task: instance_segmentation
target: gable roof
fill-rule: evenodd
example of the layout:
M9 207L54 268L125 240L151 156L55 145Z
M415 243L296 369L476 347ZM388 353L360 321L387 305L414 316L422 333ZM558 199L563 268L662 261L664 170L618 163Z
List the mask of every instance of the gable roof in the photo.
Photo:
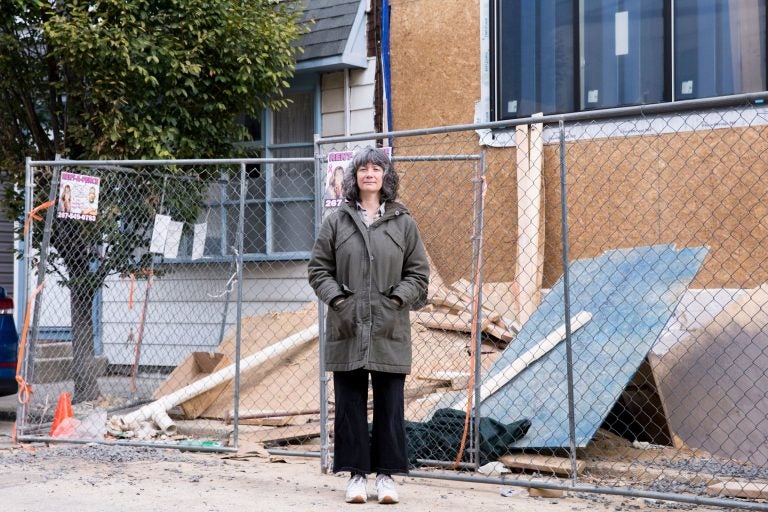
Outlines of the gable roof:
M341 69L347 67L365 67L367 63L365 33L366 25L365 12L366 0L305 0L302 23L307 23L310 30L298 43L305 50L297 58L296 71L311 71Z

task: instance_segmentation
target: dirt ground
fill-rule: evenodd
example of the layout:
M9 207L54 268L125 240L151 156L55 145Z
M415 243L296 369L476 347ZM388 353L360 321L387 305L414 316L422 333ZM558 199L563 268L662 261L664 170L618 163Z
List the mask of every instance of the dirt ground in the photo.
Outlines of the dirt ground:
M50 510L56 512L185 511L267 511L274 512L308 510L381 510L373 497L364 505L346 505L342 499L347 476L321 474L318 459L289 457L271 461L267 458L252 457L245 460L228 459L221 455L105 445L18 445L11 442L11 422L0 422L0 502L5 510L17 512ZM394 510L409 511L451 510L556 512L586 510L719 510L671 502L578 493L560 498L529 497L527 489L491 484L480 484L411 477L397 477L402 502L389 508ZM369 480L369 492L374 489Z

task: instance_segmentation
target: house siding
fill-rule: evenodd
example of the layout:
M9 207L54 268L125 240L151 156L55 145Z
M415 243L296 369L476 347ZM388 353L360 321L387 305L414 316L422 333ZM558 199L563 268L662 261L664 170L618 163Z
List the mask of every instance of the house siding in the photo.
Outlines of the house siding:
M174 265L170 273L155 279L149 289L140 349L140 364L151 366L175 366L193 351L211 351L220 344L222 320L224 321L224 338L233 337L236 326L237 302L237 288L233 289L227 306L223 293L230 277L228 267L214 267L207 265L196 264L192 265ZM296 311L316 299L307 281L305 261L288 263L247 263L244 267L242 315L244 323L251 316L272 312ZM147 281L143 280L134 282L132 308L129 301L131 290L130 279L111 278L103 292L101 309L103 350L112 365L133 365L136 358L136 347L141 326L144 299L147 294Z
M374 106L375 84L375 71L377 60L372 57L368 59L368 68L361 70L349 70L349 135L353 135L374 132L374 122L375 110ZM345 90L344 71L323 74L322 81L322 99L321 103L322 127L322 137L345 136Z
M13 222L7 219L4 211L0 211L0 286L5 288L6 294L12 296L14 292L14 245ZM0 197L3 197L4 187L0 183Z

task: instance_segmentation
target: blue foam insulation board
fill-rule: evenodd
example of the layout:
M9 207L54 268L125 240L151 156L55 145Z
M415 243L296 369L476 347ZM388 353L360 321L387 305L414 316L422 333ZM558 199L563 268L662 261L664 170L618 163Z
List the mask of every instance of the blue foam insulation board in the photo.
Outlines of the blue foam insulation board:
M701 247L676 250L671 244L609 251L596 258L574 261L569 270L571 317L582 311L591 312L592 320L572 334L576 447L584 447L590 441L646 357L705 258L708 249ZM566 342L563 341L482 402L480 414L507 423L526 417L533 422L528 434L512 446L519 448L548 448L569 447L569 425ZM561 277L489 371L489 375L496 374L564 323L564 285ZM453 397L452 403L466 403L466 393L457 400Z

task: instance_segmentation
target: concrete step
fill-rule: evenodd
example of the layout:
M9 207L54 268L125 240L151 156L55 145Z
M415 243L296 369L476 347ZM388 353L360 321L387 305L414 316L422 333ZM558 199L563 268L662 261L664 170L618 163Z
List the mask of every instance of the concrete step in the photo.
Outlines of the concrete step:
M35 345L35 349L36 359L71 358L73 353L72 348L72 343L68 342L54 341L55 342L39 341Z
M33 382L41 384L72 380L72 364L73 350L72 343L68 341L46 340L38 340L35 345L34 370ZM92 371L97 378L106 374L108 363L106 356L96 356L94 360Z

